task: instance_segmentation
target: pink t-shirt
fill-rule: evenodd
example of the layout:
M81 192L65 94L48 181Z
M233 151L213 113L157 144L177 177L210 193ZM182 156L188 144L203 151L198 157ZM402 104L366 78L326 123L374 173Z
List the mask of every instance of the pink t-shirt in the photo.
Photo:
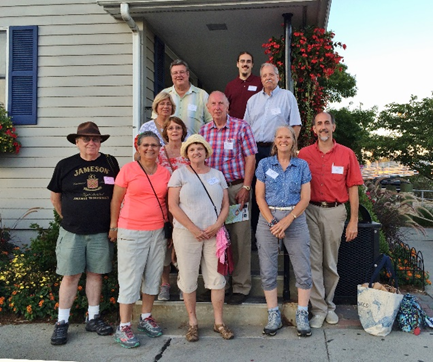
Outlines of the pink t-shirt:
M156 230L162 228L167 217L167 204L166 206L167 187L170 177L170 173L162 166L158 165L157 170L153 175L148 175L164 212L164 218L154 193L145 174L137 162L132 162L123 166L116 178L115 184L119 186L127 189L123 202L119 216L118 227L131 230Z

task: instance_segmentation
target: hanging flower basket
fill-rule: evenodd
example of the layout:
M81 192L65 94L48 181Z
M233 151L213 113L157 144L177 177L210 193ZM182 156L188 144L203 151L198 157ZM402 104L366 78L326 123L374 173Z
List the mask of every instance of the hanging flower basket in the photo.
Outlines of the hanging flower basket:
M5 153L19 153L21 145L17 140L17 135L15 127L13 126L11 118L8 115L5 109L0 104L0 154Z
M315 142L315 137L311 130L313 117L318 113L324 110L329 100L329 96L324 85L325 81L336 71L342 71L340 64L344 58L335 50L338 48L346 49L346 45L339 42L333 42L334 33L321 28L308 27L301 30L295 30L292 35L291 52L291 67L292 77L294 84L294 94L298 102L299 109L305 129L301 136L300 142L300 146L305 146ZM268 57L270 63L274 64L278 68L281 80L280 86L284 85L285 66L284 62L285 48L284 38L282 35L280 38L272 37L269 42L262 45Z

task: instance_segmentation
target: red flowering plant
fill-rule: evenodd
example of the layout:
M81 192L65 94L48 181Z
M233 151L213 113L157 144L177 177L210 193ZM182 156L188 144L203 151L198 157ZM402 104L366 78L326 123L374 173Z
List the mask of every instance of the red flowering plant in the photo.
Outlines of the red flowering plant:
M306 29L294 31L292 35L291 63L292 79L294 83L294 94L298 102L299 109L303 123L305 127L301 135L299 142L300 147L306 146L315 142L315 137L312 131L312 123L314 115L324 110L330 98L330 92L327 91L326 82L336 70L340 72L344 70L341 66L342 58L335 49L340 48L346 49L346 45L339 42L333 42L334 33L321 28L307 27ZM280 74L280 86L284 86L285 82L284 78L285 70L284 57L285 51L284 38L282 35L280 38L272 37L269 42L262 45L265 49L265 53L269 58L269 62L277 66Z
M0 153L18 153L20 149L21 145L17 140L17 135L16 130L12 123L11 119L2 105L0 105Z

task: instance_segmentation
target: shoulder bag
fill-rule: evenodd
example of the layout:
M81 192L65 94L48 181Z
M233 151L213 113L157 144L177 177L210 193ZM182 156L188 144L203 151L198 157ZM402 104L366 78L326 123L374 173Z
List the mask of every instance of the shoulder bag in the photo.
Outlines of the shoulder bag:
M217 272L225 276L226 276L232 272L234 268L233 258L232 254L232 250L229 233L227 229L224 224L218 231L216 236L217 240L217 244L224 245L224 250L219 250L217 245L216 255L218 259L218 263ZM219 216L215 205L207 189L202 181L196 172L191 165L189 165L199 180L206 192L214 208L217 217ZM221 256L218 255L221 254Z

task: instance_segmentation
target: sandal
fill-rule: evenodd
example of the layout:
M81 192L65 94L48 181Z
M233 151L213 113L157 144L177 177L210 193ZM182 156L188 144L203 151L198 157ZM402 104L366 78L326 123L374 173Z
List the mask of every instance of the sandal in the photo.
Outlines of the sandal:
M190 325L186 334L186 340L189 342L195 342L199 340L198 331L198 325L190 326L192 325Z
M223 338L224 339L229 340L234 338L234 333L224 324L219 324L221 325L214 324L214 332L219 333L220 333Z

